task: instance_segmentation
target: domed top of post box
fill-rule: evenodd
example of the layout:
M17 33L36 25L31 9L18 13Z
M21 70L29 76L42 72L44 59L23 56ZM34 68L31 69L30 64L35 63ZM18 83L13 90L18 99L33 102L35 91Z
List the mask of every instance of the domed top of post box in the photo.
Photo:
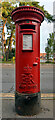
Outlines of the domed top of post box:
M44 19L44 15L43 11L38 8L30 6L20 6L22 7L18 7L13 10L11 14L12 18L15 23L18 22L25 20L29 20L41 23L41 21L42 23Z

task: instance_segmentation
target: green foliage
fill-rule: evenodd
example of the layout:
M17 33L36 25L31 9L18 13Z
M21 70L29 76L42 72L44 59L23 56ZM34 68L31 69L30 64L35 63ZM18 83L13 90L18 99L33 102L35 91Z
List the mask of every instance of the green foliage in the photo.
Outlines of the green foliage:
M53 55L54 50L55 52L55 48L54 45L55 47L54 37L54 33L50 33L49 36L49 38L47 40L47 47L45 49L47 60L49 60L49 56L50 58L52 54Z
M55 41L54 39L53 49L53 53L55 53Z
M11 61L12 56L12 52L10 51L9 50L9 55L8 59L10 59Z
M15 56L15 49L13 48L11 52L12 52L14 58Z
M9 52L12 48L12 43L15 39L15 33L14 35L15 31L15 25L12 20L11 15L12 10L16 8L17 6L18 5L14 6L15 3L11 2L13 3L9 2L2 2L2 15L3 25L3 29L2 33L3 37L4 40L1 42L5 41L5 45L3 47L6 45L8 46L9 50ZM5 39L5 35L4 30L5 24L7 28L7 35L9 35L9 37L8 37L6 41ZM4 48L3 49L4 51ZM10 55L10 52L9 53Z
M44 63L51 63L51 61L47 61Z
M8 61L11 61L12 58L15 57L15 49L14 48L10 51L9 49L8 59ZM5 57L4 55L4 59L5 61ZM8 50L6 51L7 53L8 51Z
M5 61L6 57L5 59L5 55L1 54L3 55L3 57L2 61Z
M49 22L53 21L52 17L54 17L52 15L48 13L49 12L44 9L44 5L40 6L39 3L39 2L34 1L32 2L20 2L20 4L18 5L22 6L26 6L27 5L39 8L40 9L44 12L45 16L46 19L47 17L48 22Z
M46 56L46 57L49 62L49 58L50 48L48 47L45 48Z
M7 18L9 16L11 16L11 11L16 7L12 6L12 3L6 2L2 2L2 17Z

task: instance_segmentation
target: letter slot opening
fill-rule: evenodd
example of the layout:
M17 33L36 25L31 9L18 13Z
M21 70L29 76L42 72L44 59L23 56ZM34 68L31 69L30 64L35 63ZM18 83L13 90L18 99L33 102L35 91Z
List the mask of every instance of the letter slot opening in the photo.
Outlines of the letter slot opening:
M35 30L35 25L21 25L20 28L23 29L31 29Z

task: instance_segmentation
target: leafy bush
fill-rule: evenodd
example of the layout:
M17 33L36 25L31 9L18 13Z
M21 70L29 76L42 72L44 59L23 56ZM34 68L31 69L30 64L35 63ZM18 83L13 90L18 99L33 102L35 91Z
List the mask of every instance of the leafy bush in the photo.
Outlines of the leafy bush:
M15 49L11 49L13 50L9 51L9 55L8 59L12 60L11 59L14 57L15 57Z
M11 59L12 57L12 53L13 52L9 51L9 55L8 59Z
M51 63L51 61L47 61L44 63Z
M4 54L3 57L2 61L5 61L6 58Z
M15 57L15 49L13 47L12 52L13 57Z

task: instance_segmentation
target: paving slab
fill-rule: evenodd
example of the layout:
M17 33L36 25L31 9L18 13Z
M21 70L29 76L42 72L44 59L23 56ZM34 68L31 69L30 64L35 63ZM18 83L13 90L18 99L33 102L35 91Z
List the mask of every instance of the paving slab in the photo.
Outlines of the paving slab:
M53 107L54 109L53 104L53 100L47 100L49 99L44 100L46 99L41 99L41 110L37 115L31 116L21 116L16 113L15 108L15 99L14 98L12 99L6 98L8 99L2 99L2 118L49 118L53 118ZM55 104L55 99L54 102ZM18 119L18 120L19 120L20 119Z

